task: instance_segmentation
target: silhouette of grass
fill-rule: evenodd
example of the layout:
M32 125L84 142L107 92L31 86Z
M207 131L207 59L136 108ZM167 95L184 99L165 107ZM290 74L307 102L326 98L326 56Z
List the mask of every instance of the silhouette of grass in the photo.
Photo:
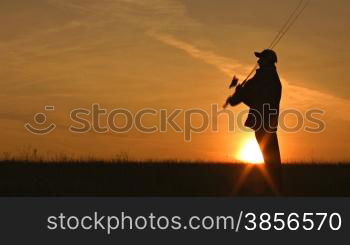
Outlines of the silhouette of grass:
M10 158L0 161L0 196L6 196L236 196L268 196L272 194L261 171L261 167L250 165L226 163L182 162L174 160L160 162L156 161L139 162L128 160L125 155L109 161L85 159L64 159L52 161L44 161L39 158L32 160L21 160ZM282 166L283 186L283 195L288 196L350 196L350 164L323 164L287 164ZM244 172L249 168L249 173L237 192L237 187Z

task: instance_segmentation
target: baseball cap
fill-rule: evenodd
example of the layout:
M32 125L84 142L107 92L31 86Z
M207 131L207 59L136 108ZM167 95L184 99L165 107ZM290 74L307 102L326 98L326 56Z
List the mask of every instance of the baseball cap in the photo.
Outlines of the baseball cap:
M277 55L274 50L268 49L266 49L261 52L254 52L255 56L259 58L263 58L269 60L273 63L277 63L278 59L277 60Z

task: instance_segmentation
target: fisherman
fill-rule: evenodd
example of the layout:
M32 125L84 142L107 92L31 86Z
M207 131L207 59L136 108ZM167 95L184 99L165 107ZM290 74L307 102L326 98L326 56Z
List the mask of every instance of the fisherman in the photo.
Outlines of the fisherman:
M260 147L266 166L273 168L279 172L281 162L280 153L277 135L278 120L279 114L279 107L282 89L281 83L276 69L277 57L276 53L270 49L266 49L261 52L255 52L255 55L258 59L259 68L251 79L237 86L234 94L227 99L226 104L233 106L243 103L250 107L249 115L244 125L254 130L256 139ZM275 176L276 181L279 182L280 174L276 174L279 176Z

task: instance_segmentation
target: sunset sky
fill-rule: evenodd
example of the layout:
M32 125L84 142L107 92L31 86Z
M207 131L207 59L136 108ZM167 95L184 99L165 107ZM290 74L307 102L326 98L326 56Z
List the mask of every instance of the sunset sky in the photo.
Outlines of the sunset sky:
M29 0L2 0L0 4L0 85L0 119L1 133L0 152L19 154L29 147L37 148L39 153L49 155L62 154L73 154L77 156L93 156L107 159L124 151L133 159L166 159L220 161L234 161L244 142L253 138L253 132L227 132L227 124L224 116L220 118L219 132L206 131L193 135L192 142L185 142L183 134L170 130L164 133L143 134L135 129L123 134L109 133L100 134L92 132L84 134L73 134L67 130L70 125L69 112L76 108L90 108L94 102L107 109L126 108L133 112L145 108L164 109L168 110L198 108L208 111L213 103L221 106L231 91L227 88L233 74L243 79L255 63L254 51L264 49L271 41L299 0L219 0ZM280 132L279 136L283 161L350 161L349 101L350 33L349 13L350 2L346 0L311 0L310 5L275 50L279 56L278 69L283 85L282 109L293 108L303 112L311 108L323 109L326 114L318 117L326 122L326 129L320 133L309 133L302 130L294 133ZM46 105L55 106L55 111L46 112L48 122L57 124L57 128L50 134L42 136L30 134L23 125L30 121L34 126L33 117L37 112L43 112ZM148 115L144 118L147 125L152 125L158 121L157 116ZM229 109L236 112L245 110L245 105Z

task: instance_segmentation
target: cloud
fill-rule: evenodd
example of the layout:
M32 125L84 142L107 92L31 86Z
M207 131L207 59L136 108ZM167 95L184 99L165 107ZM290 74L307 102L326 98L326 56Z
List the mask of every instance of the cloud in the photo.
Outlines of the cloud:
M187 16L187 10L184 5L177 1L171 0L149 0L145 1L133 0L106 0L78 2L73 0L49 0L49 3L61 8L71 10L75 10L81 13L81 18L88 20L93 23L107 21L119 21L121 20L127 23L143 27L149 31L153 30L154 31L169 30L167 31L176 30L185 27L198 25L197 22Z
M67 12L65 23L62 24L62 20L57 22L52 21L48 27L39 29L31 26L31 31L29 35L22 36L18 38L0 42L0 51L7 59L7 64L16 66L25 64L27 56L32 58L39 55L46 57L69 52L76 52L83 51L89 48L101 45L107 41L102 34L105 27L109 25L109 30L104 30L111 33L116 32L123 26L128 25L143 29L143 33L158 32L168 32L175 31L190 27L197 26L197 22L187 16L185 6L177 1L169 0L150 0L146 1L128 0L111 0L89 1L59 0L47 0L47 4ZM76 41L70 41L64 42L63 37L72 38L77 31L81 31L84 33L95 32L99 33L93 38L87 38ZM18 27L20 31L21 24L25 25L25 22L19 22ZM73 35L67 35L68 32Z
M293 85L286 80L288 79L281 77L285 92L282 101L282 107L302 110L306 110L311 108L315 108L323 110L326 112L327 116L337 118L343 120L350 121L348 114L350 110L350 100L345 99L324 93L323 92L299 86ZM236 60L218 55L211 51L200 49L194 45L177 39L170 35L152 33L152 36L158 40L168 45L183 51L190 56L208 64L212 65L222 72L230 76L235 73L241 77L245 77L249 71L248 65L243 64Z
M221 56L218 55L213 52L209 51L201 50L193 45L192 44L181 41L170 35L153 33L150 33L150 36L152 36L156 39L166 44L176 48L182 50L192 57L200 60L206 63L214 66L227 75L230 76L237 71L237 75L244 76L244 74L248 69L239 62L239 61Z
M323 110L326 114L328 118L334 118L346 121L350 121L350 118L348 114L350 110L350 100L339 97L321 92L316 90L312 90L304 87L293 85L284 80L284 98L283 103L285 107L307 110L308 109L315 108Z
M52 0L47 0L47 3L62 9L75 13L72 18L68 18L65 24L58 24L46 29L37 31L20 39L0 43L0 51L7 59L6 66L10 64L12 69L20 68L28 62L27 57L35 57L35 55L41 55L50 56L70 52L81 52L90 48L103 45L106 40L98 37L80 42L71 42L59 43L63 41L54 38L64 32L75 31L82 28L86 30L99 29L109 24L122 22L136 26L145 32L144 33L153 38L185 53L189 56L202 62L212 65L228 76L236 74L242 78L250 71L250 64L244 64L238 60L219 55L210 50L204 50L197 47L194 44L180 40L173 32L177 30L182 30L185 28L197 28L201 26L197 21L189 17L186 7L180 1L168 0L150 0L146 1L132 0L102 0L98 1ZM284 95L284 104L297 107L320 106L327 109L339 117L347 119L347 113L341 109L348 110L349 106L349 100L343 99L321 92L290 84L287 79L283 79L284 86L284 90L289 92ZM331 110L331 108L339 108L336 110Z

